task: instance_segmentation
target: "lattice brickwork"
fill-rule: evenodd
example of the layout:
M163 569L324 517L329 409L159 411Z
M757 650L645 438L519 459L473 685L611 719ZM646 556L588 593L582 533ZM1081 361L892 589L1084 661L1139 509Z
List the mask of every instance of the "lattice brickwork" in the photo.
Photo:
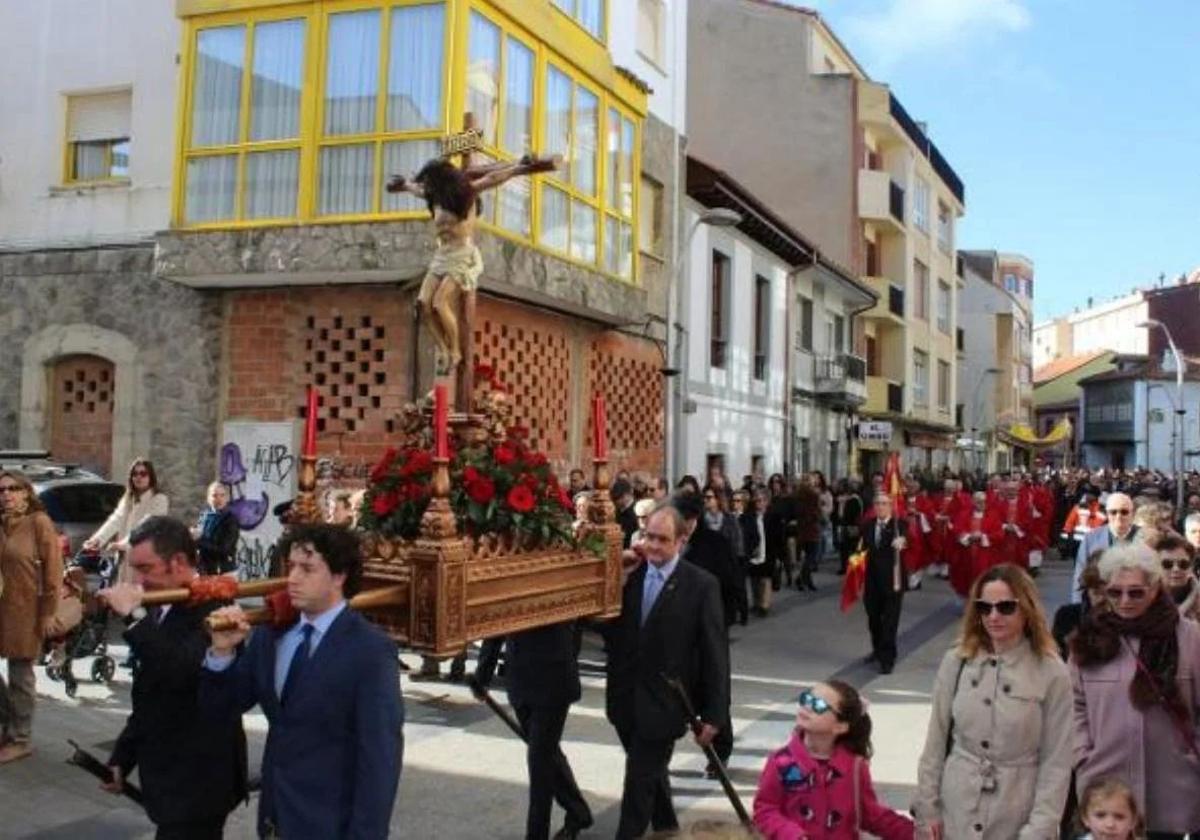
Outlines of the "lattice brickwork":
M566 330L551 318L510 306L484 305L481 300L475 319L475 363L490 366L508 389L515 409L513 423L530 429L530 442L553 462L564 463L569 454L569 415L571 399L571 342Z
M304 341L304 378L316 386L319 396L318 433L329 431L353 434L366 428L368 418L378 419L388 383L387 329L370 315L357 312L350 314L335 310L319 314L311 314L307 317ZM298 416L305 417L306 409L303 400L297 408Z
M652 471L661 470L664 427L661 357L650 343L611 333L598 335L591 345L589 357L589 394L601 394L605 397L607 413L607 428L611 463L617 468ZM593 438L593 425L589 410L585 433L585 446L590 452Z

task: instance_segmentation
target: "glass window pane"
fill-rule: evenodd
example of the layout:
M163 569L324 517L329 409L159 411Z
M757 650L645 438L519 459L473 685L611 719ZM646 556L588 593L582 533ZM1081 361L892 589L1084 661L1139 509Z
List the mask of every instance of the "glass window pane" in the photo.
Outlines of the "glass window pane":
M283 139L297 137L299 133L301 93L303 74L305 27L305 20L286 20L257 24L254 31L254 54L253 65L250 139L255 140Z
M439 4L399 7L392 10L390 59L388 85L387 128L392 131L440 128L443 123L442 115L444 32L444 5Z
M435 140L420 140L416 141L393 142L384 144L383 155L384 182L394 175L414 176L430 159L440 156L440 143ZM381 208L382 212L428 212L426 202L408 193L388 193L382 193Z
M237 168L237 155L223 155L209 157L195 158L188 161L187 172L185 213L187 222L197 223L232 219L234 215Z
M474 117L475 127L482 132L484 142L493 146L497 144L498 113L500 76L500 31L495 25L477 13L472 12L470 20L469 43L469 61L467 69L467 111Z
M192 147L234 144L239 138L239 119L245 47L245 26L230 26L201 30L197 35L196 58L192 97Z
M295 216L298 184L299 150L284 150L272 152L249 154L246 159L245 174L244 217L249 218L285 218Z
M378 85L380 12L375 10L329 15L328 48L325 97L324 131L326 135L340 135L371 132L375 127L375 113Z
M578 201L572 201L571 206L571 232L570 255L586 263L594 263L597 257L596 246L596 236L597 214L593 208Z
M605 220L604 259L604 270L616 274L619 266L619 241L618 222L614 217L606 215Z
M514 156L524 155L532 149L532 117L534 74L534 57L532 51L515 39L510 37L506 39L505 56L505 111L502 148Z
M620 228L621 241L619 249L620 255L620 263L617 274L625 278L632 278L633 270L633 230L631 224L621 223Z
M569 201L565 193L548 185L543 186L540 218L541 222L540 240L544 246L565 252L568 244L568 223Z
M111 148L111 168L109 173L111 177L128 177L129 171L130 140L122 140L114 142Z
M73 144L74 148L73 177L78 181L84 181L101 179L109 177L109 171L106 165L106 150L109 144L107 141L93 141L89 142L77 142Z
M572 180L577 189L589 196L595 196L597 192L597 177L599 101L596 95L581 87L576 87L575 110L574 155Z
M498 224L505 229L528 238L531 232L531 222L530 215L532 191L532 178L522 177L506 182L498 191Z
M577 0L577 19L587 31L598 38L603 37L603 29L604 25L603 14L604 0Z
M358 144L323 148L320 153L320 174L318 212L323 215L370 213L374 183L374 144Z
M559 154L569 161L571 98L572 82L566 75L551 65L547 72L547 85L545 111L545 155Z
M621 156L621 119L619 113L614 109L609 109L606 132L606 156L605 167L606 189L607 194L606 200L609 207L615 209L620 208L620 181L618 174Z
M622 119L622 153L620 167L620 202L618 206L622 215L628 218L632 218L634 210L634 181L633 172L634 168L635 132L634 123L627 119Z

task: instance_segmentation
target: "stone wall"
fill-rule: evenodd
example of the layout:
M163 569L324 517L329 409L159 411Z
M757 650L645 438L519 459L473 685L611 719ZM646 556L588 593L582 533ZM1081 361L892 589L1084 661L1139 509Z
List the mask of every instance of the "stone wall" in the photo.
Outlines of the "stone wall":
M154 276L152 246L0 253L0 336L11 362L0 366L0 447L50 445L44 398L22 406L23 381L47 376L43 362L52 362L57 346L64 352L87 352L114 360L118 382L126 374L128 398L135 402L115 409L128 411L132 430L127 440L138 442L133 454L149 456L173 500L172 512L190 519L200 507L205 486L214 474L221 323L219 300L215 294L193 290ZM46 386L26 381L26 402ZM23 355L34 353L39 364L25 366ZM41 425L42 440L28 439ZM114 461L122 450L114 444Z

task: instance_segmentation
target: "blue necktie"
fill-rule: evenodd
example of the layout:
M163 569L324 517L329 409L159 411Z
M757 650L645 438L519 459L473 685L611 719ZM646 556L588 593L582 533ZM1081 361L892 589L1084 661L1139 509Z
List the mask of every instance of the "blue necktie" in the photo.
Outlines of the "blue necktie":
M648 566L646 576L646 585L644 591L641 612L641 624L644 625L661 591L663 580L662 572L658 567Z
M281 704L285 704L290 694L301 681L310 659L311 651L310 644L315 627L311 624L306 623L301 626L302 640L299 646L295 650L286 675L280 699Z

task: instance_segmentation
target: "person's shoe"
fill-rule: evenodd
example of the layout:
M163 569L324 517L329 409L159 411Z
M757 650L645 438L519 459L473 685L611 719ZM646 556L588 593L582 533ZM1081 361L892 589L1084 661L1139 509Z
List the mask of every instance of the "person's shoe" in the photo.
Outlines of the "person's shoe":
M0 748L0 764L5 764L14 762L28 757L32 755L34 751L28 743L19 741L11 741Z
M478 700L483 701L487 691L487 686L477 675L473 674L465 680L473 695Z
M878 659L878 654L873 651L862 659L863 664L870 664L876 662Z
M575 840L581 832L585 831L593 825L593 818L589 813L584 819L580 819L568 816L563 825L558 832L554 834L552 840Z
M886 675L891 674L894 669L894 663L881 663L879 669L881 674Z

